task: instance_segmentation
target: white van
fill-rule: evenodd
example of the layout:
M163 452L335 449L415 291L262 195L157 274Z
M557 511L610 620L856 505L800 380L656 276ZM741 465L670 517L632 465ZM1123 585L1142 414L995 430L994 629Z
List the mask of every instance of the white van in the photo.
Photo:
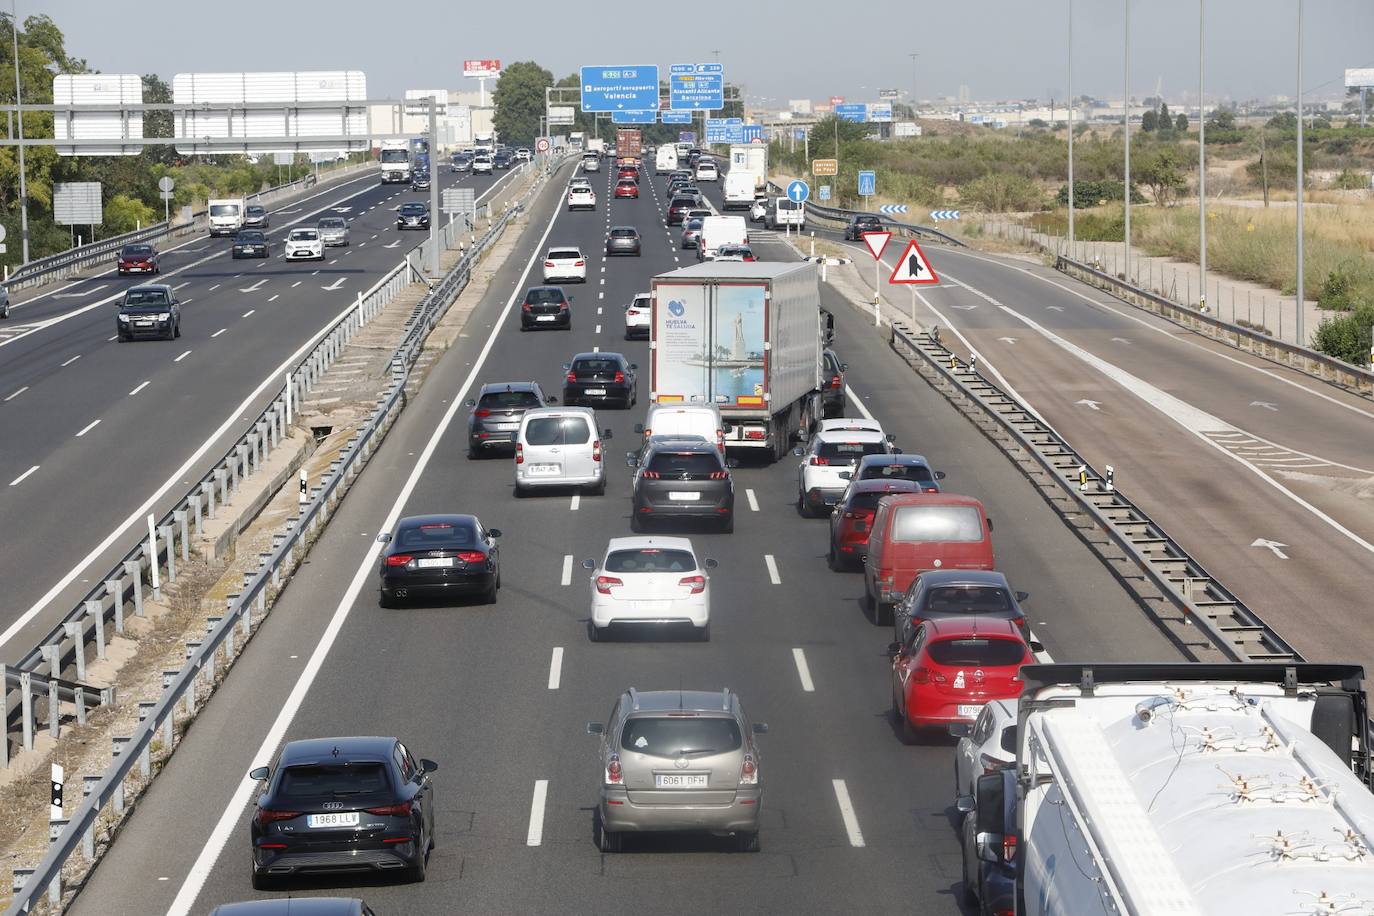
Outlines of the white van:
M742 216L726 216L709 216L703 219L697 242L697 260L714 260L718 249L723 245L746 245L748 241L746 219Z
M731 171L725 175L723 195L723 210L742 209L749 210L753 205L755 197L755 176L751 171Z
M234 235L243 227L247 202L242 198L236 199L209 199L207 206L209 232L211 236Z
M774 197L769 202L764 218L765 228L772 230L788 227L795 228L800 231L805 230L805 202L795 202L786 197Z
M591 408L562 406L528 410L522 417L515 439L515 496L522 497L539 487L583 487L596 494L604 494L606 482L603 442L612 438L611 429L598 431L595 413Z
M651 404L645 423L636 425L635 430L643 435L646 446L650 437L655 435L682 436L699 436L716 445L721 454L725 455L725 434L730 428L728 423L724 422L717 405L700 405L670 402Z
M664 144L657 150L655 158L655 174L662 174L674 171L678 166L678 156L676 148L670 144Z

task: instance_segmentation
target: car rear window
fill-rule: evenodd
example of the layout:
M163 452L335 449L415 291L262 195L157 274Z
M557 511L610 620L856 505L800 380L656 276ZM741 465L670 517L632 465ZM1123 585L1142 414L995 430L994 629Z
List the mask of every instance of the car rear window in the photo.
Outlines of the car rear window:
M475 543L475 533L470 525L447 523L427 523L401 529L399 533L399 546L407 548L429 548L463 546L469 546Z
M633 228L613 228L610 233L613 237L626 238L632 238L638 235L637 230Z
M126 293L124 305L165 305L169 303L168 295L163 290L131 290Z
M742 734L735 719L718 716L643 716L629 719L621 731L621 745L623 749L648 755L668 758L706 756L738 750L742 745Z
M346 764L318 764L290 766L282 773L278 794L282 796L299 798L310 797L371 794L387 790L389 785L384 766L376 761Z
M652 456L648 469L664 476L697 475L706 475L722 470L719 460L713 452L673 452L659 451Z
M618 361L611 359L579 359L572 364L574 372L600 373L617 371L621 368Z
M693 555L688 551L675 549L643 548L613 551L607 556L604 566L605 571L626 573L643 572L688 572L697 569Z
M675 197L671 203L671 208L688 208L697 206L695 197Z
M525 441L531 446L567 444L583 444L590 441L591 436L586 420L581 417L537 417L528 423L525 430Z
M854 494L851 498L848 505L850 510L876 510L879 502L885 496L894 495L889 491L881 491L879 492L866 492ZM910 490L904 490L896 492L910 492Z
M924 611L931 613L953 615L1007 612L1011 610L1011 605L1006 591L998 587L980 586L942 586L930 589L924 603Z
M538 396L532 391L505 391L501 392L490 392L482 395L478 404L479 408L496 409L529 408L542 406Z
M267 214L265 208L260 206L249 206L246 211L249 216L259 216Z
M548 255L548 260L574 260L582 258L581 252L574 250L551 250Z
M241 231L238 237L240 241L261 242L265 240L265 235L260 231L252 230L250 231Z
M819 457L830 459L856 460L865 455L881 454L886 451L885 444L881 442L843 442L827 441L819 444L816 454Z
M529 290L526 297L526 301L532 303L557 303L564 301L564 294L561 289L555 288L534 288Z
M984 538L979 510L971 506L902 506L897 509L893 530L893 540L901 542L978 542Z
M866 466L863 470L861 479L895 479L908 480L921 483L929 483L935 480L933 473L927 466L907 463L898 463L888 464L878 463Z
M1016 665L1026 657L1024 647L1020 642L1008 639L976 637L939 640L930 644L926 650L931 660L937 664L948 666L974 666L987 667Z
M318 224L319 228L326 228L330 229L343 228L346 226L346 222L340 218L325 218L320 220Z

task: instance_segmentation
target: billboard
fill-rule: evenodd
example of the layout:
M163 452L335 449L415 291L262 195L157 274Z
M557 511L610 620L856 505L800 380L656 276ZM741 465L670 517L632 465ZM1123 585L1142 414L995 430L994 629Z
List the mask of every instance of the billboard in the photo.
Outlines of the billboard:
M53 77L53 101L55 105L142 105L142 82L138 74L61 74ZM138 139L143 137L143 113L139 111L122 112L112 111L68 113L54 112L54 135L55 139L105 140ZM113 143L108 146L57 146L57 153L64 156L137 155L141 148Z
M53 188L53 214L54 222L59 225L99 225L103 223L101 182L70 182L68 183L54 183Z
M335 150L362 151L369 148L366 105L360 104L367 99L366 80L363 71L315 71L311 72L181 73L172 78L174 104L204 106L205 110L192 112L174 119L176 147L180 153L263 153L281 150ZM300 103L338 103L322 108L298 107ZM232 109L233 105L267 106Z
M501 63L499 59L464 59L463 76L469 78L498 78L501 70Z
M572 106L550 106L548 110L547 121L547 125L571 125L575 123L575 108Z
M1345 88L1374 88L1374 68L1345 69Z

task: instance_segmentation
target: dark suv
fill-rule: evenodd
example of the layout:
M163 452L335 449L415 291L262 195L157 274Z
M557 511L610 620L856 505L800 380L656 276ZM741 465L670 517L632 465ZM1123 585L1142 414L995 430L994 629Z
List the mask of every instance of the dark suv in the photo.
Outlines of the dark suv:
M151 284L132 287L126 291L117 314L117 336L120 342L132 340L138 337L157 337L170 340L181 336L180 325L181 308L173 289L165 284Z
M525 331L534 328L556 328L571 329L571 303L574 297L568 296L560 286L537 286L529 289L521 305L521 330Z
M637 402L636 383L637 364L628 362L622 354L611 352L578 353L570 363L563 366L566 373L563 398L566 406L619 406L627 410Z
M546 396L535 381L524 382L494 383L483 385L477 398L467 400L466 405L472 409L468 422L468 458L478 458L486 451L497 448L503 449L512 447L523 415L527 410L558 402L556 396Z
M679 195L672 198L666 216L666 226L681 225L689 210L700 207L700 201L694 196Z
M871 214L859 214L852 216L844 231L844 240L860 241L865 232L884 231L882 222L879 216Z
M404 744L393 737L343 737L291 741L283 748L274 770L262 766L249 772L250 779L268 782L258 799L250 822L253 888L268 889L272 878L311 872L349 871L404 872L413 881L424 881L428 854L434 842L434 796L430 775L438 768L434 761L414 758Z
M652 436L640 456L629 452L626 464L636 469L633 484L632 530L639 532L649 520L681 518L714 520L726 534L733 531L734 491L729 468L737 465L735 459L724 460L715 445L698 436Z

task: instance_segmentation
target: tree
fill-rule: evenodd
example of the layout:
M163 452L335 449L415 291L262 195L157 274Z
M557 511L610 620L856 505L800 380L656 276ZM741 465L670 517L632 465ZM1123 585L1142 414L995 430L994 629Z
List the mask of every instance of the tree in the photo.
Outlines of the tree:
M519 61L503 69L492 96L495 113L493 119L494 128L502 141L509 144L531 145L539 130L539 122L544 113L545 89L554 83L552 73L532 61Z
M1143 160L1137 168L1136 173L1140 180L1151 189L1155 203L1161 206L1168 206L1171 200L1186 187L1182 158L1176 147L1165 145L1153 150L1145 155Z
M1158 112L1158 123L1161 127L1165 127L1165 125L1172 126L1173 121L1166 102L1161 99Z
M104 220L103 229L106 234L118 234L135 230L141 226L147 226L159 220L160 214L151 207L139 200L121 194L113 197L104 207L103 216Z
M1215 129L1220 130L1233 130L1237 127L1234 113L1228 109L1224 109L1218 108L1209 115L1207 121L1207 129L1210 131Z
M1048 122L1040 118L1033 118L1029 120L1028 124L1031 128L1040 129L1045 129L1049 127Z
M1144 132L1151 132L1155 131L1158 125L1158 115L1156 111L1152 109L1148 109L1143 113L1141 123L1141 130Z
M1297 118L1294 112L1283 112L1270 118L1266 125L1267 127L1282 130L1291 131L1295 131L1297 127Z
M1175 126L1176 130L1181 133L1186 133L1189 127L1189 121L1187 115L1183 113L1177 115Z

